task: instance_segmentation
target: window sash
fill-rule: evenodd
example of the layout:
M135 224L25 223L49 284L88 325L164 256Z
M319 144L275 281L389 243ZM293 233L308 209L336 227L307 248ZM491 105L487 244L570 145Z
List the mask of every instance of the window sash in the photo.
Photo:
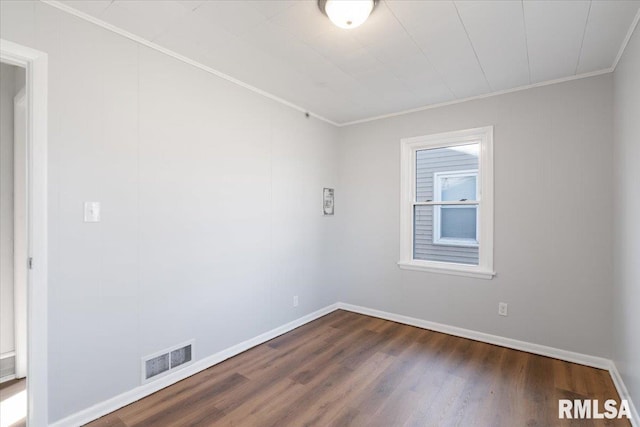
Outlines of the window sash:
M433 175L433 185L434 201L439 202L443 202L442 197L443 188L442 187L442 180L448 178L456 178L475 177L475 199L470 201L479 201L479 192L480 188L479 175L479 169L471 169L469 170L462 170L442 172L435 172ZM414 195L414 199L417 199L416 185L413 186ZM479 158L477 162L481 162ZM456 201L460 202L461 200Z
M434 245L445 246L468 247L478 248L481 223L480 219L481 215L479 196L479 169L469 169L465 170L460 170L441 172L435 172L433 175L434 210L433 208L433 230L432 241ZM475 238L470 238L466 239L460 238L442 237L442 207L457 206L461 208L470 208L474 207L476 209L475 222ZM443 181L448 178L466 178L472 176L475 180L475 189L474 200L458 201L442 201L443 185ZM414 197L417 198L417 191Z

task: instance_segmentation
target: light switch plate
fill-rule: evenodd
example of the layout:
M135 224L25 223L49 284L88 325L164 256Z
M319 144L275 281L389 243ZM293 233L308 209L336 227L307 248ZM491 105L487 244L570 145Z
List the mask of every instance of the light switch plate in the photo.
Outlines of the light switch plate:
M100 222L100 202L84 202L84 222Z

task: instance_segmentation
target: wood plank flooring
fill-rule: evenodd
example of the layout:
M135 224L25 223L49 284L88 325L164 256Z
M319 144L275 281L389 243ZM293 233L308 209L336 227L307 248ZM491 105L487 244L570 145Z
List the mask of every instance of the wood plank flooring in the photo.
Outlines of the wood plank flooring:
M128 427L163 426L416 426L593 426L598 425L629 426L628 420L558 420L558 399L619 399L609 372L344 311L339 310L199 373L89 424L93 427L111 426Z

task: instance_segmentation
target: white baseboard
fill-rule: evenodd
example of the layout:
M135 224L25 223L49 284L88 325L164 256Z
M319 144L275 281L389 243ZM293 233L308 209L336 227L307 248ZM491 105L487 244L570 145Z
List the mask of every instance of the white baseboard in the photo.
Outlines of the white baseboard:
M194 363L183 369L152 382L145 384L55 422L51 427L71 427L85 424L134 402L236 355L334 311L340 309L448 334L514 349L610 371L612 379L621 399L628 399L631 413L631 423L633 427L640 427L640 418L626 387L615 365L611 360L527 342L484 333L374 309L338 302L222 351Z
M16 379L16 378L15 374L11 374L6 376L0 377L0 384L2 383Z
M608 359L569 351L494 335L424 320L388 312L340 302L338 308L344 310L392 321L439 332L514 349L601 369L609 371L620 398L628 401L631 413L631 423L633 427L640 427L640 416L618 371L614 362Z
M615 386L621 399L625 399L628 401L631 414L631 425L634 427L640 427L640 415L632 400L627 388L614 362L612 361L609 368L609 371Z
M338 309L337 303L321 309L281 326L255 337L228 348L203 359L197 361L183 369L152 382L143 385L71 415L52 424L51 427L72 427L83 425L110 413L158 391L234 356L292 330Z
M569 351L532 343L461 328L401 315L344 303L338 303L338 307L345 310L380 318L439 332L518 350L597 368L608 370L611 364L611 360L603 358Z

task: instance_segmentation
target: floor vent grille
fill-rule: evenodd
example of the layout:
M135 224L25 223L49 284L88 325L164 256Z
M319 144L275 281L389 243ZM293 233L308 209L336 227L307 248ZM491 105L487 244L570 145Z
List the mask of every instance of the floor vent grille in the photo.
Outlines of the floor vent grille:
M143 382L149 381L160 375L165 374L180 366L188 364L193 361L193 353L192 348L193 342L190 343L171 348L144 358L143 359Z

